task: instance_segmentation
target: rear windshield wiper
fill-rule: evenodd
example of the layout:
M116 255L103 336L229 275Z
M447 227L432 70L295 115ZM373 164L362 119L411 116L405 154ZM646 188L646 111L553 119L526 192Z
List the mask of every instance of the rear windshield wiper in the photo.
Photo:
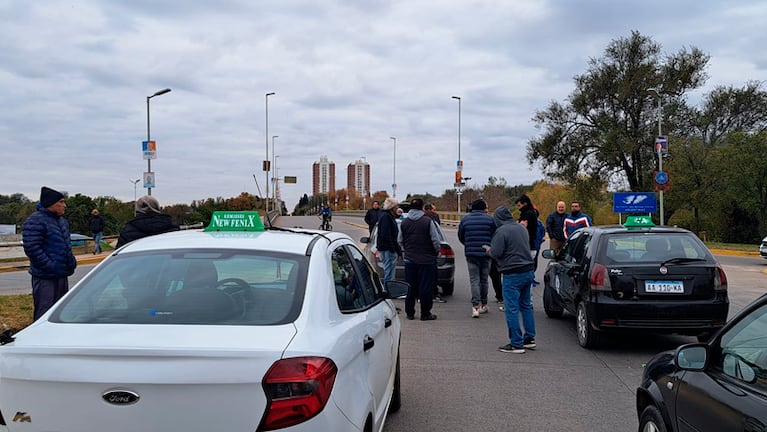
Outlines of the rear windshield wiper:
M661 263L661 266L672 263L677 264L683 263L696 262L707 261L706 259L702 258L675 257L677 258L671 258L666 260Z

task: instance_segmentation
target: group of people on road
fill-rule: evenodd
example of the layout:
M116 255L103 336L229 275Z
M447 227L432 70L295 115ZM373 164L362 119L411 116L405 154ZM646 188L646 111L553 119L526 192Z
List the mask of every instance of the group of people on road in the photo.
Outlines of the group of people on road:
M489 284L493 284L497 302L503 304L498 308L506 314L509 343L499 347L499 351L511 353L524 353L526 349L536 349L535 326L531 296L532 287L538 284L534 277L537 266L537 260L542 240L543 223L539 221L539 212L528 195L521 195L515 202L520 217L515 220L510 209L505 206L499 206L490 217L486 201L479 199L470 204L470 212L462 218L458 228L458 239L464 246L471 291L472 317L477 318L488 312L488 298ZM549 235L552 249L560 249L566 238L577 229L591 225L591 219L580 210L580 204L574 200L570 215L564 215L565 204L560 200L556 209L547 219L545 230ZM520 314L523 323L520 327Z
M29 271L31 278L33 301L33 317L36 321L55 304L69 290L68 277L74 273L77 262L72 250L69 224L65 216L67 206L64 194L43 185L36 209L23 223L22 234L24 253L30 260ZM172 223L170 216L161 213L159 203L155 197L145 196L136 201L136 217L130 221L122 228L116 247L118 248L136 239L160 233L178 230L179 226ZM101 243L106 222L98 209L93 209L90 214L88 224L95 243L93 254L102 253Z

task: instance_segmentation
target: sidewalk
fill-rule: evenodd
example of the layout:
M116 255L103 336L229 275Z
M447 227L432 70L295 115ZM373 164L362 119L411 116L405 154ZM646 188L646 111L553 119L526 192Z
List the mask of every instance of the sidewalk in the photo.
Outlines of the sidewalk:
M6 272L23 271L27 271L29 267L29 263L28 260L19 260L21 261L0 263L0 273ZM98 255L89 254L75 255L78 265L99 263L111 253L111 252L104 252Z

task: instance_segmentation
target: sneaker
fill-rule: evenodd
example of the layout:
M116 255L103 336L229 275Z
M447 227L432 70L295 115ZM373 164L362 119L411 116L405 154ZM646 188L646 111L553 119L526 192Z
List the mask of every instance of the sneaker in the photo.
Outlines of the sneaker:
M534 279L532 283L532 286L536 286L540 285L540 282Z
M525 349L522 347L515 347L510 344L505 345L498 348L500 352L508 353L521 354L525 353Z
M505 308L504 305L500 305L499 308L499 309L501 312L505 312Z
M525 339L524 344L523 343L524 348L534 350L537 346L535 340L536 339L530 338L529 339Z
M420 319L421 321L425 321L436 320L437 318L438 317L434 314L430 314L425 316L422 315Z
M443 299L443 298L438 295L436 297L435 295L433 301L436 303L446 303L447 301Z
M473 306L472 311L472 318L479 318L480 312L480 307L478 306Z
M415 318L415 316L413 315L407 315L407 319L410 320L414 320Z
M504 302L503 298L499 298L501 299L496 299L496 303L503 304Z
M481 314L485 314L488 313L488 309L486 304L482 304L479 310L480 315Z

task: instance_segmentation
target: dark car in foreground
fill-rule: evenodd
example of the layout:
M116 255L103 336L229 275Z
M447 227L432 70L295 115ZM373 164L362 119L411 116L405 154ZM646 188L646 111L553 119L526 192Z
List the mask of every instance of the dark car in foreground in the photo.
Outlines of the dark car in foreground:
M543 306L548 317L559 318L565 311L575 316L578 343L587 349L599 346L604 340L607 333L634 331L695 335L704 341L723 326L727 318L729 307L726 276L722 268L705 245L691 231L673 227L655 227L647 217L631 217L624 225L596 226L581 229L572 234L558 254L553 250L544 250L543 257L551 260L544 276Z
M438 224L437 226L440 238L440 250L437 257L437 284L442 290L442 294L448 296L453 294L454 288L455 254ZM368 261L373 264L382 280L384 276L384 270L382 261L376 247L376 243L378 228L377 223L371 233L370 237L362 237L359 242L366 244L365 251L365 255ZM405 281L405 272L403 259L399 257L396 264L395 273L395 279ZM402 219L398 219L398 224L401 220Z
M662 352L649 361L644 371L642 381L636 392L636 408L639 421L639 431L767 431L767 295L763 295L743 310L707 343L684 344L674 351Z

